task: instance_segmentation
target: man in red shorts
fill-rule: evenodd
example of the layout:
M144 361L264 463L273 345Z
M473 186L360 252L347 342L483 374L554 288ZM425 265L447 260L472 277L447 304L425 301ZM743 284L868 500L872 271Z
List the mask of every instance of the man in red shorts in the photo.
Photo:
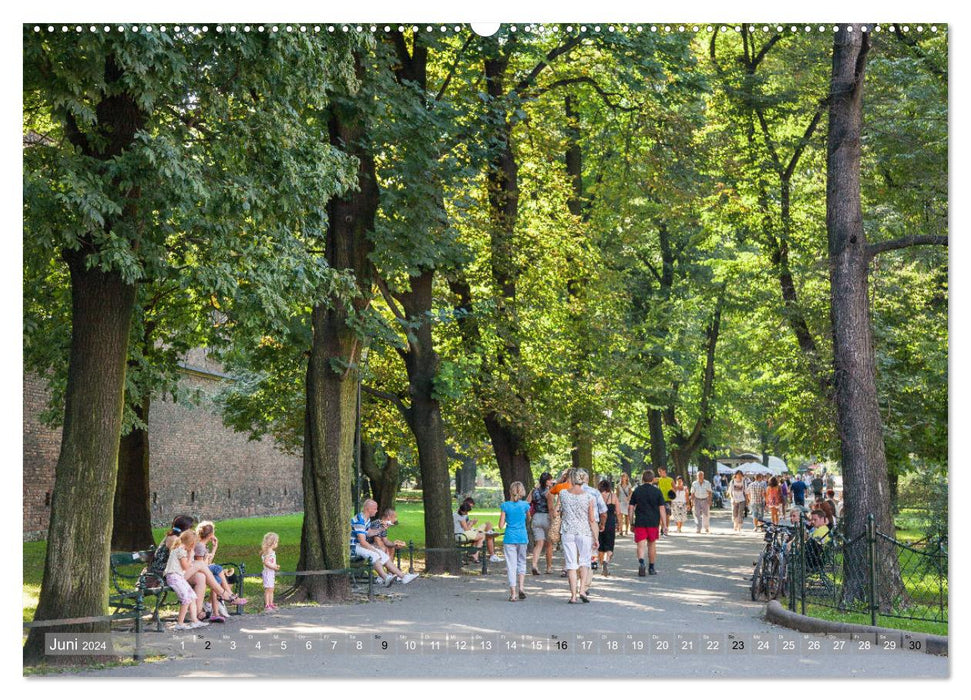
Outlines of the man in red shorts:
M664 494L652 483L655 476L653 470L646 470L642 477L642 484L637 487L630 496L628 514L634 524L634 532L639 562L638 576L644 576L647 572L655 576L656 544L661 528L667 526ZM647 549L649 566L645 572L644 548Z

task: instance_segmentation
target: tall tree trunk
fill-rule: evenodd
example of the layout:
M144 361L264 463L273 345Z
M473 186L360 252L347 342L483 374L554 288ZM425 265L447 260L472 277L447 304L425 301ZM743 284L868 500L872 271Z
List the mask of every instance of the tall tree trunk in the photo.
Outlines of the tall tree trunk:
M566 284L570 307L570 322L576 341L573 354L573 379L581 396L585 394L584 386L589 380L584 370L589 353L588 320L583 310L584 293L587 282L586 278L581 272L582 268L569 255L566 261L567 267L572 273ZM579 141L580 135L579 114L574 110L572 95L565 96L565 109L567 140L567 148L565 156L566 173L571 186L571 193L567 203L570 212L580 223L586 219L585 214L582 168L582 152ZM595 486L595 476L593 470L593 437L582 407L578 406L572 420L572 444L571 455L573 467L586 470L590 477L590 484ZM582 246L583 228L577 226L577 235Z
M114 498L114 513L110 548L114 551L134 551L151 547L154 543L151 522L150 497L150 453L148 428L134 428L121 438L118 461L118 472ZM146 395L133 409L140 422L148 426L151 399Z
M109 555L129 337L136 288L115 271L103 272L89 256L100 253L94 241L86 237L77 249L61 250L70 272L72 300L72 334L61 443L55 474L45 564L35 621L106 615L107 611ZM105 88L95 109L97 120L89 135L69 114L64 121L65 134L73 147L96 161L111 161L133 144L147 117L123 86L124 72L110 53L104 67ZM44 659L44 633L108 631L106 623L31 629L22 653L25 664L34 664ZM139 191L134 187L119 218L137 229ZM91 657L49 657L59 663L90 663ZM103 232L108 234L114 222L108 221Z
M515 229L518 217L519 190L518 185L518 166L512 148L512 127L504 110L495 135L498 144L496 153L489 164L486 175L490 217L491 255L491 268L497 303L497 332L501 340L495 363L495 373L506 375L512 384L510 400L522 403L515 378L517 366L520 361L519 324L516 303L516 291L520 270L516 259L519 252L516 248ZM521 481L528 491L533 485L533 481L527 447L522 428L504 419L492 407L486 407L484 418L493 446L506 496L513 481ZM507 56L496 59L487 59L484 63L487 93L497 102L506 99L504 79L508 63Z
M668 408L666 415L667 423L677 431L673 435L670 456L675 466L675 476L681 476L688 481L688 466L693 455L706 442L706 432L712 420L710 404L714 392L715 370L715 354L720 331L720 321L724 300L725 288L723 284L719 294L712 320L706 331L706 362L703 375L701 396L699 401L698 416L690 433L686 433L677 420L673 405ZM672 394L677 397L677 387Z
M56 468L44 572L35 621L105 615L108 611L108 564L122 416L129 330L134 304L135 286L124 282L119 273L88 269L85 251L67 251L63 252L70 270L72 297L72 334L61 445ZM107 622L84 625L32 629L23 650L24 663L31 664L44 660L44 633L108 632ZM46 660L58 663L90 663L91 657L50 657Z
M648 420L650 443L651 469L657 473L658 468L667 468L667 452L664 433L663 422L663 413L661 409L652 409L648 410Z
M371 286L368 257L371 249L368 234L373 228L378 199L373 156L366 148L367 118L362 97L335 97L329 120L330 142L358 159L357 190L328 203L327 262L334 269L352 271L356 278L360 295L350 303L342 299L332 299L312 309L313 338L306 379L306 416L303 475L304 497L304 518L298 570L343 569L348 564L354 442L356 423L358 364L361 352L360 339L348 323L351 312L362 312L370 302ZM344 599L349 593L348 580L342 576L312 576L298 578L293 596L297 599L323 600ZM364 71L360 54L354 54L355 70L360 78Z
M474 491L477 474L477 463L475 459L463 454L459 456L463 464L457 469L455 478L456 488L455 492L456 496L461 496Z
M426 570L435 573L456 567L457 563L452 555L453 543L453 524L451 506L450 482L446 449L445 429L439 402L435 397L434 381L439 369L439 358L433 344L430 316L432 308L434 270L424 270L419 275L410 277L408 293L399 295L407 318L418 324L413 330L404 358L408 374L411 405L406 415L410 427L415 437L423 486L422 492L425 522L425 543L429 551L426 558Z
M835 395L840 441L845 504L843 519L848 537L855 537L865 531L868 514L873 513L877 530L889 535L894 533L889 485L876 386L873 344L869 314L867 241L862 217L860 187L863 92L869 36L854 25L854 31L835 32L827 159L827 214L831 283L831 309L834 341ZM881 582L881 604L885 605L902 590L899 563L894 555L878 557L878 578ZM847 567L846 588L849 595L862 595L865 574L857 567Z
M369 442L363 442L361 466L371 485L372 497L378 504L378 511L379 515L389 508L394 508L400 485L400 465L396 457L386 455L383 466L379 466L375 459L376 448L374 444Z

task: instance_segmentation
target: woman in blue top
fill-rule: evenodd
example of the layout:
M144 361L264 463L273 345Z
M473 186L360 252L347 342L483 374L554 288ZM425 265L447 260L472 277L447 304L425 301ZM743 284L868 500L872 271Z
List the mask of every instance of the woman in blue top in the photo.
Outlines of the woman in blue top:
M524 485L517 480L510 485L510 500L502 503L499 528L505 530L503 543L510 591L509 602L525 599L524 583L526 571L528 537L526 523L530 505L524 499L526 495Z

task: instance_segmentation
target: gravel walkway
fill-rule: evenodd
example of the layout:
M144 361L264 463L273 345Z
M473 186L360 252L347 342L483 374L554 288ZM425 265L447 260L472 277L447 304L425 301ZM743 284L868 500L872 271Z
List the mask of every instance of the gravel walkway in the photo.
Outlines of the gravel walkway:
M685 533L661 539L658 549L657 576L638 578L635 548L630 538L619 538L609 578L596 573L590 604L568 605L567 583L557 575L527 576L527 600L508 603L504 563L490 565L489 576L424 576L407 586L395 585L370 604L286 607L274 614L249 615L205 630L203 637L174 639L188 642L183 656L159 662L87 672L81 675L105 677L215 677L548 678L779 678L779 662L786 666L786 678L947 678L949 659L921 653L875 649L863 652L860 639L806 636L762 621L763 604L749 601L748 579L762 539L753 533L732 534L729 513L715 511L711 535L696 535L692 523L685 523Z

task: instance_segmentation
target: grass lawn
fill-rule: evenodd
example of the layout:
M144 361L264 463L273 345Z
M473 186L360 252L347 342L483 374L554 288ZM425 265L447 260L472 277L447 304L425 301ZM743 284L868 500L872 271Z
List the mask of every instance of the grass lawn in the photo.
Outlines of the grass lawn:
M262 599L260 547L264 534L271 531L279 534L280 544L277 550L277 561L283 571L295 571L297 566L303 514L239 519L216 522L216 535L219 540L217 559L221 562L244 562L247 573L244 592L250 601L246 607L247 612L262 610ZM23 542L23 622L32 621L37 606L46 552L46 542ZM424 517L422 503L399 502L397 509L399 524L388 532L390 538L414 542L416 548L424 547ZM497 527L499 511L474 509L474 515L483 523L490 521ZM292 583L292 577L279 577L277 594ZM153 530L156 542L160 541L166 529ZM402 552L402 562L406 567L407 551Z
M934 622L883 616L878 615L877 620L878 626L894 629L946 636L948 635L948 622ZM819 619L870 626L871 622L870 615L863 613L841 612L829 607L806 604L806 615ZM788 609L786 599L780 599L780 603ZM797 600L796 611L801 611Z

